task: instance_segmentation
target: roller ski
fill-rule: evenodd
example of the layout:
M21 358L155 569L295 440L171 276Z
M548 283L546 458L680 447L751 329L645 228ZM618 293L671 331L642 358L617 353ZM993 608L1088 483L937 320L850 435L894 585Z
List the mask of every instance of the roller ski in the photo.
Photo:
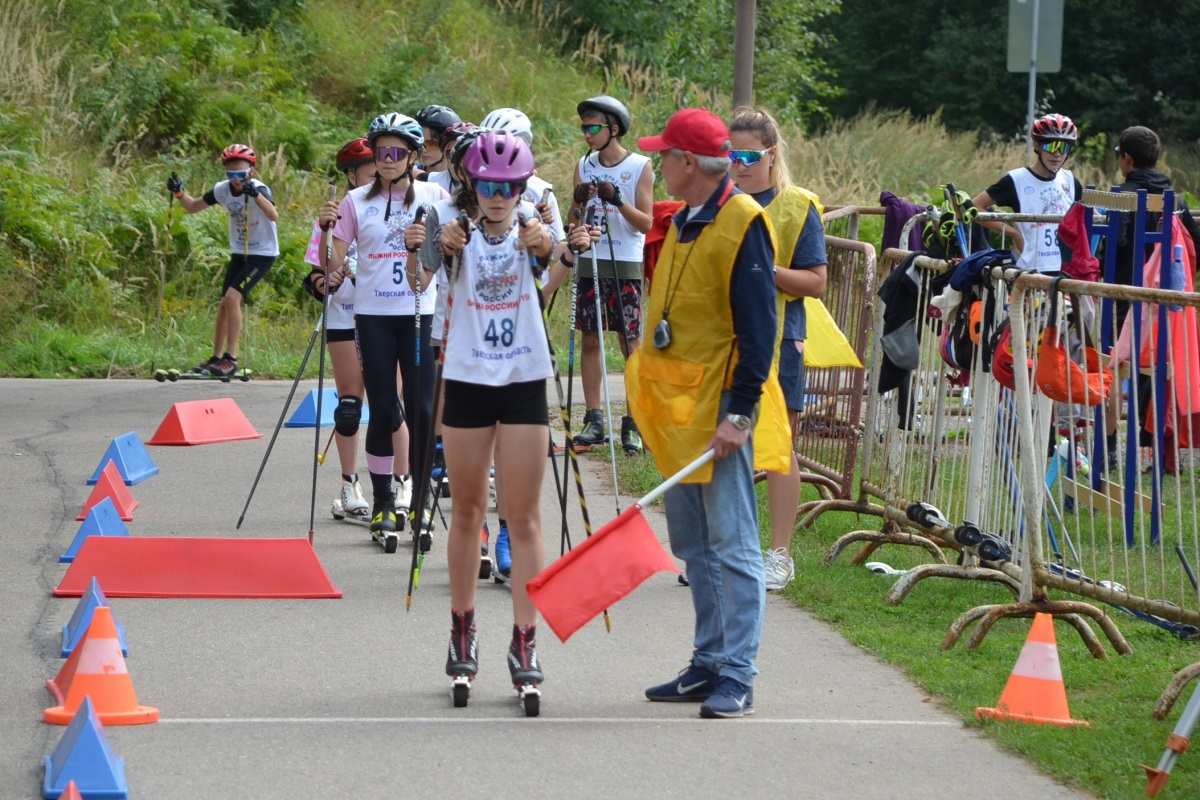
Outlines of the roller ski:
M419 548L421 554L428 553L432 547L432 530L433 526L432 513L431 509L424 509L422 516L423 523L417 524L417 512L413 510L409 512L407 517L414 542Z
M478 670L476 629L474 619L474 609L461 612L452 612L452 627L446 666L446 674L452 678L451 689L454 707L458 708L467 707L473 682Z
M394 496L389 492L382 497L376 496L369 528L371 536L384 547L385 553L390 554L395 553L398 547L399 539L397 532L397 520L394 508Z
M371 521L370 507L363 494L356 474L350 481L343 480L341 490L332 503L331 512L333 518L362 525L370 525Z
M182 372L176 369L156 369L153 376L157 382L175 382L183 380L216 380L226 384L235 379L244 382L248 382L253 372L247 369L238 371L229 375L218 375L193 371Z
M535 717L540 715L540 683L544 681L544 675L541 670L535 646L536 626L529 626L524 630L519 626L513 625L513 637L507 659L512 681L527 717Z

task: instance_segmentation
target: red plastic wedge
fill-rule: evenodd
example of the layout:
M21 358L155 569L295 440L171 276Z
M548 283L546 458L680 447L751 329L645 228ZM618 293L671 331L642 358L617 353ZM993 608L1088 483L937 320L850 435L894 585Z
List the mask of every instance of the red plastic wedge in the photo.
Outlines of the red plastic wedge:
M234 598L339 598L343 595L334 586L307 538L258 539L242 538L121 537L92 536L87 538L53 595L60 597L81 597L94 576L103 587L107 597Z
M120 517L124 521L133 521L132 513L139 503L131 495L122 478L114 461L110 459L105 466L99 478L76 520L81 521L86 519L89 511L106 497L110 498L116 507Z
M232 398L219 398L210 400L187 401L174 404L147 445L197 445L259 438L263 435L258 433Z

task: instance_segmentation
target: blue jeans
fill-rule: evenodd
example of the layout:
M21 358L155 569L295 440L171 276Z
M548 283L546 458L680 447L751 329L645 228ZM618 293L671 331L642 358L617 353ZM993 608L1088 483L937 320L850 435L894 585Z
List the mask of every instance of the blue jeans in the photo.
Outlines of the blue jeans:
M670 545L675 556L684 561L696 615L693 664L735 679L746 686L752 686L765 609L765 576L758 529L757 503L753 479L753 443L750 439L743 447L713 465L712 480L705 484L677 484L664 495Z

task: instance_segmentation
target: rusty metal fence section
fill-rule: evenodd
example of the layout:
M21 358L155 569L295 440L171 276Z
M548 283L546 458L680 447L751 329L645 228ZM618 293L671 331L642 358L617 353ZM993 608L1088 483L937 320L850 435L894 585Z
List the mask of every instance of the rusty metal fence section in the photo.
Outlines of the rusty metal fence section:
M851 498L861 436L865 373L865 367L842 366L825 368L807 367L805 371L805 404L794 444L803 480L818 487L825 498ZM876 285L876 258L874 249L870 244L826 235L828 282L822 301L863 364L867 363Z

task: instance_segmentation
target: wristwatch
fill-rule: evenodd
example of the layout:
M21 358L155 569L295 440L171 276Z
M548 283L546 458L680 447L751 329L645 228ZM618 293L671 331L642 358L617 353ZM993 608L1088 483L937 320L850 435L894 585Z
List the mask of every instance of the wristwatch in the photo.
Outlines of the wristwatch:
M752 422L750 418L744 415L732 414L726 414L725 420L729 422L740 431L748 431L751 427Z

